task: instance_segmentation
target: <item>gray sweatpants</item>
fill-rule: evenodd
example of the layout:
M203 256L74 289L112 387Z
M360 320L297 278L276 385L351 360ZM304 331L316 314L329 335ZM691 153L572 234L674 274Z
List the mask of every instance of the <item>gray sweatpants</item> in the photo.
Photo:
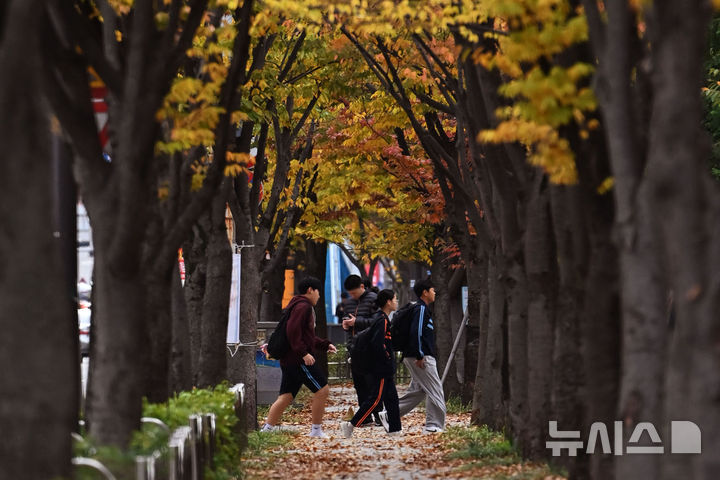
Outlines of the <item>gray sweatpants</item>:
M446 407L443 388L438 373L436 359L430 356L425 356L425 368L421 369L415 364L416 359L412 357L406 358L403 361L411 375L411 381L407 391L399 400L399 408L401 417L406 414L426 398L426 427L432 427L445 428Z

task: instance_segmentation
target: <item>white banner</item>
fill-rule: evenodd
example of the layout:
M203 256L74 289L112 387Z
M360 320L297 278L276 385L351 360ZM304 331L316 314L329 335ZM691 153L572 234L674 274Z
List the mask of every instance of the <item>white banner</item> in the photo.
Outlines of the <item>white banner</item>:
M241 253L233 254L231 287L230 292L229 314L227 332L226 343L235 345L240 343L239 337L240 319L240 304L241 282Z

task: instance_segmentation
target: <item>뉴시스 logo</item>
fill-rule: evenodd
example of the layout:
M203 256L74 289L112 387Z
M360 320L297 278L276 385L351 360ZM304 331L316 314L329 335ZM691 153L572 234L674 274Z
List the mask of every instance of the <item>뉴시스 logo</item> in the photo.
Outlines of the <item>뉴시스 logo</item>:
M623 443L623 421L614 421L613 443L611 444L607 426L601 422L596 422L592 424L589 431L585 453L589 454L598 453L619 455L630 454L665 454L665 447L655 426L649 422L641 422L637 424L632 432L625 449ZM701 454L701 432L698 426L690 421L672 421L670 427L670 454ZM560 456L565 449L569 456L576 456L578 451L583 448L580 430L558 431L557 421L549 421L549 437L555 440L546 441L546 448L551 449L553 456ZM652 445L638 445L645 432L651 440Z

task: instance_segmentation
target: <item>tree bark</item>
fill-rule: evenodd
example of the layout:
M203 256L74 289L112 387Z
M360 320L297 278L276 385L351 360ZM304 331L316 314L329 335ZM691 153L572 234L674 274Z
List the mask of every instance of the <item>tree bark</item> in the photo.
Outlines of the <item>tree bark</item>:
M179 272L175 267L171 275L171 302L172 336L169 379L169 386L170 394L189 390L193 387L192 374L190 341L188 313Z
M78 332L74 301L75 278L68 282L69 265L62 264L61 245L67 232L61 226L61 214L56 189L62 188L51 163L51 134L49 110L43 98L41 76L42 63L40 37L43 19L42 2L18 0L4 3L0 25L0 67L4 73L0 79L0 139L4 154L3 172L0 176L0 265L0 331L0 363L3 367L3 380L0 384L0 477L11 479L50 479L71 476L71 433L76 429L79 406Z
M257 320L259 316L260 301L262 290L257 267L263 257L263 252L257 248L245 248L242 253L241 294L240 316L241 320L240 329L240 342L246 345L240 346L235 356L228 365L228 377L232 383L244 383L246 390L245 423L251 431L257 428L257 405L256 401L257 389L257 376L255 360L255 353L258 347L255 343L257 338Z
M486 367L486 357L489 346L487 342L489 329L489 277L487 256L482 256L477 263L466 263L466 271L468 286L468 316L469 320L466 335L466 350L465 379L466 387L463 394L464 401L469 396L472 401L471 423L482 426L484 420L488 415L485 410L485 396L490 393L485 389L486 383L486 376L490 374ZM471 363L474 357L474 370ZM467 381L472 374L472 381ZM474 329L470 327L474 324Z
M194 237L192 241L186 243L186 248L183 249L186 268L186 280L183 289L188 320L190 351L190 363L192 384L197 385L200 357L200 353L203 300L205 294L207 271L206 238L199 221L194 230Z
M231 182L227 178L212 204L210 237L207 249L207 266L206 287L204 293L201 323L201 332L200 351L197 382L199 387L209 387L214 386L226 378L227 372L226 349L226 340L232 271L232 253L228 239L225 221L226 200Z
M529 439L528 453L531 458L541 458L546 456L547 450L545 445L548 423L551 419L552 404L551 400L553 371L552 366L554 340L555 302L557 291L557 272L554 260L556 256L549 209L549 188L543 179L537 186L530 200L528 208L528 220L525 239L525 254L528 282L528 293L529 297L528 314L528 424Z
M488 266L488 291L489 309L487 335L484 341L484 348L480 347L480 352L484 353L479 361L478 368L483 368L482 383L479 387L480 403L480 411L477 417L477 424L485 424L494 429L501 430L507 427L507 392L506 363L507 358L506 349L507 342L506 335L507 330L505 301L506 297L505 290L500 278L496 257L491 257Z
M585 238L585 226L580 210L579 190L577 186L552 186L550 193L550 204L552 213L554 237L556 241L559 288L558 292L553 352L553 406L552 419L558 421L559 427L567 429L579 429L583 426L582 389L584 381L581 348L581 322L583 292L582 288L585 276L587 256L587 246ZM567 467L571 476L582 478L586 457L564 457L559 460Z
M433 307L433 318L435 325L437 354L437 368L441 377L445 370L454 341L450 311L449 273L446 256L440 248L436 247L433 252L431 271L433 282L436 292L436 298ZM449 375L444 385L446 397L459 394L460 386L456 375Z
M138 271L121 274L113 274L113 267L105 255L107 245L104 233L108 228L107 223L112 223L112 217L95 214L92 218L108 220L92 222L95 251L94 267L95 271L92 338L90 357L94 360L90 363L86 407L89 434L103 444L117 445L123 447L127 445L133 431L139 428L142 407L141 402L143 387L142 366L146 357L143 345L147 345L141 313L144 305L141 276Z

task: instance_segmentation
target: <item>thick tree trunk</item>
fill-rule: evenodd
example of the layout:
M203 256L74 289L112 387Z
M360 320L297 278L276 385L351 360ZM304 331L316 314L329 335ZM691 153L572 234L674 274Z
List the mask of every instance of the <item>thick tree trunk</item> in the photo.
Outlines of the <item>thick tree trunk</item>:
M193 241L187 242L187 246L183 249L186 268L186 279L183 291L186 307L189 333L191 378L193 385L197 385L200 357L200 347L202 335L201 330L203 300L205 293L207 270L206 240L201 233L201 228L199 224L194 229L195 233Z
M582 324L583 354L586 382L586 393L584 402L586 409L584 426L586 433L593 422L602 422L610 428L616 418L620 377L620 317L618 265L617 251L610 238L611 223L606 218L605 222L593 228L590 238L592 251L585 287L584 311ZM595 454L590 457L590 478L613 480L614 476L614 456Z
M489 373L485 367L489 321L488 256L483 255L477 263L470 264L466 263L466 271L468 287L468 323L465 335L466 348L465 355L465 374L463 394L463 402L469 397L472 402L471 423L481 425L484 418L487 418L484 408L485 393L485 376Z
M227 371L226 350L226 340L232 269L232 253L228 239L225 221L225 212L227 189L225 185L214 200L212 207L212 223L207 251L207 272L202 311L200 352L197 384L201 387L212 387L226 378Z
M581 350L581 322L583 291L587 257L587 247L585 239L585 229L579 206L579 192L578 187L553 186L550 192L554 234L556 240L559 281L553 351L553 373L552 392L553 406L552 419L558 421L559 428L568 430L581 429L583 424L582 397L582 389L584 378ZM587 459L583 457L561 457L560 462L564 464L573 478L582 478Z
M61 229L58 200L54 193L59 186L57 177L54 184L49 145L51 141L50 118L40 92L41 62L39 34L43 17L41 2L16 0L4 3L0 32L0 67L4 73L0 80L0 143L3 147L3 171L0 177L0 265L0 365L4 366L0 392L0 478L25 480L70 477L71 432L76 429L79 405L78 332L72 295L75 279L68 283L60 247L65 232Z
M144 394L151 403L163 403L168 399L169 391L169 377L172 322L170 306L171 302L171 295L170 272L166 274L156 274L152 272L149 279L145 279L146 293L146 314L144 326L147 330L150 354L148 357L149 363L144 370L146 376Z
M720 204L717 185L710 182L707 164L710 152L707 135L702 127L703 111L700 87L704 85L703 68L708 21L712 18L710 2L695 0L681 4L657 2L653 4L648 29L652 43L651 51L653 99L649 126L647 174L646 173L648 211L657 219L653 233L659 238L665 277L672 296L673 329L668 344L664 407L664 427L681 416L697 425L702 435L702 455L665 455L662 478L679 478L708 479L716 477L720 464L720 441L717 434L720 424L720 375L717 370L720 363L720 332L718 317L720 274L718 270L718 215Z
M506 297L508 329L508 361L509 387L510 391L508 411L512 425L513 438L522 452L527 452L529 448L529 432L527 428L528 410L527 400L528 392L528 294L526 276L523 264L517 259L511 259L506 271L505 287Z
M143 388L143 366L147 357L144 347L147 343L142 322L142 310L144 306L142 280L138 269L134 272L127 272L123 275L115 273L105 256L108 251L106 233L112 226L112 216L94 215L97 220L92 223L94 244L96 253L94 266L95 270L92 339L91 346L88 391L86 406L89 434L101 444L109 444L125 447L130 440L132 432L140 426L142 392ZM87 202L89 212L92 203Z
M506 397L507 393L506 388L506 328L505 290L500 278L496 258L491 255L488 267L488 294L489 308L487 334L486 338L480 340L485 344L480 347L481 356L479 360L478 369L483 368L482 382L479 386L480 404L480 411L476 417L476 423L485 424L494 429L501 430L506 428L507 412Z
M627 245L620 255L622 296L622 372L619 409L624 428L623 440L626 445L633 430L639 422L650 422L657 426L661 426L663 391L667 335L667 290L662 280L661 266L657 263L658 255L655 235L647 223L652 213L641 206L638 211L639 219L634 245ZM615 475L617 479L630 478L659 479L661 457L657 455L624 455L615 459L616 466Z
M525 254L528 282L529 303L528 308L528 408L529 456L533 458L545 457L548 451L545 445L548 423L551 419L552 365L554 340L555 300L557 293L557 282L556 257L549 208L549 188L542 183L533 194L529 204L525 243Z
M232 383L244 383L246 395L245 423L250 430L257 429L257 377L255 361L255 353L258 347L255 343L257 339L257 325L262 291L260 277L259 266L263 260L263 252L258 248L244 248L242 254L240 322L240 339L244 346L240 346L235 356L228 365L228 377Z
M446 257L440 249L436 248L433 253L431 273L436 292L436 298L433 307L433 319L435 323L437 353L437 368L441 377L445 370L453 344L454 339L450 311L450 293L448 289L450 273L448 269ZM446 398L459 394L460 386L456 375L449 374L444 386Z

